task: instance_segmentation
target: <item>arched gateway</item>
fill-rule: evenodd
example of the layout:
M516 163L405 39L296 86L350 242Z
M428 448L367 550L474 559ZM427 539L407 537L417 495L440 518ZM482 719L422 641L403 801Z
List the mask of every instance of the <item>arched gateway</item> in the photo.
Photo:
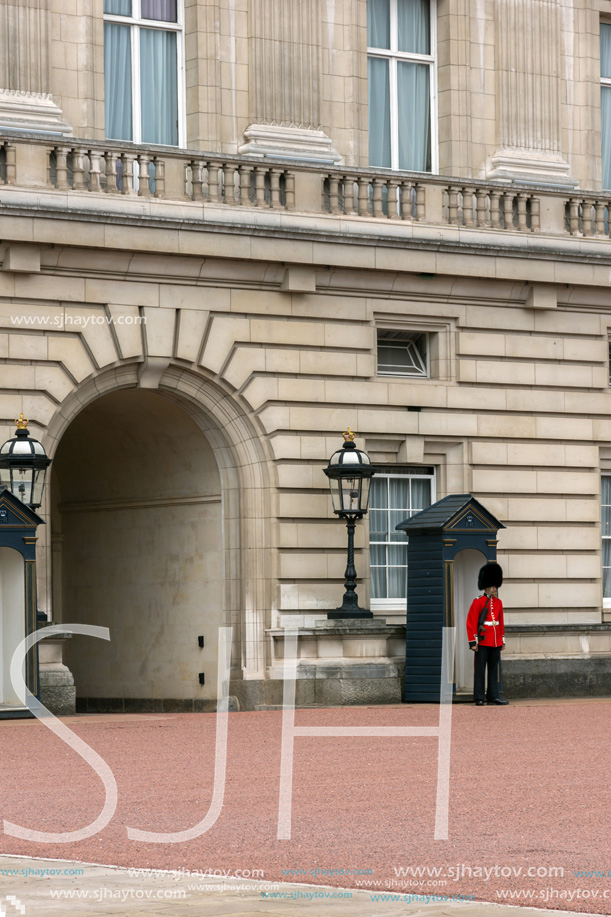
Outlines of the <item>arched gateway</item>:
M65 641L64 660L74 675L78 710L211 709L216 701L218 627L233 626L232 691L240 694L240 682L265 678L264 647L265 608L269 608L267 566L269 554L265 519L266 469L261 444L231 393L192 372L168 366L155 387L141 387L142 373L124 366L119 386L116 373L90 381L66 400L46 439L53 461L48 507L51 535L50 583L54 621L109 626L110 644L77 635Z

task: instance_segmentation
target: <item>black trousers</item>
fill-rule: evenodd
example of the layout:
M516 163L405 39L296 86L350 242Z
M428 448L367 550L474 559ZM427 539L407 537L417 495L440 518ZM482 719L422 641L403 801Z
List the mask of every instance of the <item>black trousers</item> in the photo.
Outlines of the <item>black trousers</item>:
M489 647L480 645L474 655L474 701L484 700L493 701L499 698L500 688L500 667L501 647ZM487 693L485 689L486 682L486 668L487 670Z

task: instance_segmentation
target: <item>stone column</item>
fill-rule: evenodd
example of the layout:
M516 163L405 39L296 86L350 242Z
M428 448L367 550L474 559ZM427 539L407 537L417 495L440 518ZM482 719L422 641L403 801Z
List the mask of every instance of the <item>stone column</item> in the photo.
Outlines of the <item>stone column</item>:
M497 150L492 157L488 171L488 177L529 179L572 185L568 164L563 157L561 146L560 100L561 80L560 6L559 0L495 0L497 75Z
M320 127L322 70L321 61L321 28L322 12L319 0L250 0L250 62L251 72L249 88L251 123L244 133L246 143L238 150L243 153L269 153L298 155L308 159L336 162L341 158L333 151L331 141Z
M64 122L61 109L53 102L50 93L49 58L50 20L48 5L49 0L4 0L0 5L0 126L20 130L53 132L62 134L71 133L71 128Z

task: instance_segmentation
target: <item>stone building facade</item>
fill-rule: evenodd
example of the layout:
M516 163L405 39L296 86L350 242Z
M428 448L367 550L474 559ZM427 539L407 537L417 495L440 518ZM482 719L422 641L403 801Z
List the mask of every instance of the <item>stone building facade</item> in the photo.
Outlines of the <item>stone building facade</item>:
M41 669L48 687L68 688L74 675L77 699L88 709L201 709L216 701L217 628L232 625L232 692L244 708L279 703L285 628L299 628L301 703L397 699L404 648L404 545L395 540L393 523L448 493L471 493L508 527L498 534L509 630L504 679L512 693L608 693L611 682L611 529L610 275L607 86L611 81L611 0L104 0L2 0L0 7L0 430L7 439L21 410L53 460L39 534L39 607L50 620L108 625L110 643L76 636L48 650ZM368 630L325 625L327 611L340 603L345 562L345 528L333 517L324 467L349 425L380 470L369 516L356 528L359 594L376 615ZM468 557L456 577L459 638L480 557ZM469 690L467 650L458 643L458 690Z

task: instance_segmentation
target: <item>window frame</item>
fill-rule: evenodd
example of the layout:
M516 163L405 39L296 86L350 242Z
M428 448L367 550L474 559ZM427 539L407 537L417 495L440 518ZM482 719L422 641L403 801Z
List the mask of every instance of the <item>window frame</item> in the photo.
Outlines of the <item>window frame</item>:
M383 565L371 564L371 545L374 544L386 546L392 542L371 542L371 528L369 527L368 533L369 543L370 606L371 612L389 612L394 611L403 612L407 611L407 595L402 599L397 597L389 598L372 598L371 593L371 572L372 566L378 567ZM372 480L371 487L376 479L390 479L427 480L431 482L431 505L436 502L437 470L434 466L427 465L433 468L432 474L426 473L421 474L397 470L397 473L386 471L377 472ZM388 511L393 509L389 504ZM390 567L386 563L385 568Z
M146 19L141 16L141 0L131 0L132 8L132 16L103 13L103 21L130 27L132 112L132 141L127 141L106 137L105 139L150 146L168 146L164 144L142 141L142 108L140 76L141 72L140 55L140 29L146 28L176 33L177 83L177 106L178 134L176 146L169 145L173 149L186 147L186 90L185 55L184 0L176 0L177 10L176 22Z
M429 37L431 53L427 55L410 52L402 52L398 50L398 11L397 0L390 0L390 50L367 46L367 57L381 58L389 61L389 93L391 164L389 168L395 171L417 171L415 170L401 170L399 166L398 91L398 61L404 61L429 65L429 101L431 170L420 174L438 174L439 166L438 105L437 48L437 0L429 0ZM372 168L384 168L376 166Z

